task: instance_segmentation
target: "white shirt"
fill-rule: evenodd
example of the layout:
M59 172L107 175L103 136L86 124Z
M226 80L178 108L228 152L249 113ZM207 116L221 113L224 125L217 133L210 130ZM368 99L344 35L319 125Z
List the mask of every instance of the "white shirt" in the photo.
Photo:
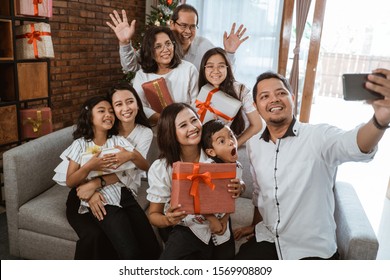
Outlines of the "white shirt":
M172 166L166 166L166 159L159 159L154 161L150 168L149 167L148 176L149 187L147 190L147 200L154 203L165 203L164 214L170 205L172 181ZM180 225L189 227L192 232L202 241L206 244L208 244L212 235L209 226L209 222L201 215L197 215L189 214L181 221ZM229 240L230 236L230 232L228 228L224 235L213 235L213 242L215 245L219 245ZM199 162L207 162L208 158L202 149Z
M184 56L183 59L195 65L196 68L199 72L200 65L204 54L210 49L215 47L209 40L201 36L196 36L192 42L188 51ZM120 60L122 67L123 72L126 73L131 71L135 72L141 68L138 62L140 58L139 51L136 52L130 44L122 46L120 46L119 52L120 56ZM235 54L227 53L228 57L233 66L235 62Z
M142 88L142 84L146 82L151 81L163 77L167 84L168 89L174 102L183 102L194 106L196 98L198 94L198 78L199 74L197 70L194 65L186 61L182 60L180 64L176 68L172 69L169 73L163 75L159 75L154 73L145 73L142 69L138 70L135 77L133 81L133 86L139 95L143 104L145 113L148 118L152 116L155 112L151 107L149 103L146 98L145 94Z
M338 165L348 161L368 161L372 159L377 149L368 154L362 153L358 147L356 138L359 127L348 132L326 124L313 125L296 122L290 126L286 137L279 139L274 144L271 140L265 141L269 129L252 137L247 143L247 149L250 161L251 170L254 180L254 189L253 202L258 208L263 220L255 228L257 242L266 241L275 242L279 259L300 259L306 257L330 258L337 251L334 214L335 205L333 192L333 188Z

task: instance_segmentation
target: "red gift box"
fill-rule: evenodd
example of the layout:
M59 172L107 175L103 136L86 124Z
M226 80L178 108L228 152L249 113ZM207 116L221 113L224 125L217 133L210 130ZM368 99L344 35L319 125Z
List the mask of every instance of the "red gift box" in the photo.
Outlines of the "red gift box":
M17 15L35 16L44 17L52 17L52 0L15 0L16 12Z
M52 117L51 110L48 106L44 108L36 109L24 109L20 110L21 117L22 123L22 138L27 139L36 138L48 134L53 131L52 124Z
M204 214L227 213L233 213L235 210L235 201L227 187L231 180L236 178L236 163L197 163L175 162L173 165L171 201L171 206L175 207L180 204L182 205L178 211L186 211L187 214Z
M51 37L51 32L50 25L46 23L32 23L25 25L17 26L15 30L16 34L16 50L17 58L20 59L48 58L54 58L54 54L53 45Z
M162 76L161 78L147 82L143 84L142 85L143 91L144 89L145 96L153 110L157 112L157 113L161 113L164 108L169 105L173 103L173 101L168 89L165 79Z

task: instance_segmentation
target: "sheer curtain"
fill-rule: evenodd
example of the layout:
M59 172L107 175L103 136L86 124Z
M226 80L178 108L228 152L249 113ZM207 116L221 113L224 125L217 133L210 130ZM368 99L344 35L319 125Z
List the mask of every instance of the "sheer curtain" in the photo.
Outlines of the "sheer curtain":
M265 71L270 70L277 71L278 56L280 29L283 4L283 0L246 0L242 1L232 0L187 0L186 3L192 5L198 10L199 16L199 28L197 34L205 37L212 41L215 46L223 47L223 35L224 31L230 32L232 24L236 22L236 30L241 23L248 29L245 35L249 35L249 39L242 44L236 52L235 73L236 80L245 84L252 89L257 76Z

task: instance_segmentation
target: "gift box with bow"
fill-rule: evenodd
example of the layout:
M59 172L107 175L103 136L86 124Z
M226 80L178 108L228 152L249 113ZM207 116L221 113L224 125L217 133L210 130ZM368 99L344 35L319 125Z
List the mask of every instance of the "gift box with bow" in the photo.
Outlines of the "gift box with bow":
M206 123L206 122L217 118L222 120L225 122L229 122L233 120L242 105L240 101L215 88L209 84L205 84L201 89L197 98L196 103L197 112L199 116L202 123Z
M196 163L176 162L173 164L172 181L171 206L175 207L181 203L181 207L177 211L186 211L187 214L204 214L227 213L233 213L235 210L235 201L228 189L228 184L230 184L230 180L236 177L236 163Z
M24 109L20 110L20 112L22 123L22 139L28 139L37 138L44 135L48 134L53 131L52 124L52 113L50 107L43 107L45 108L33 109Z
M50 25L46 23L40 22L42 23L33 23L16 27L16 53L18 59L26 59L49 58L54 58L54 53L52 40L51 35Z
M52 17L52 0L15 0L15 4L16 12L17 15L33 16L44 17Z
M85 165L96 153L101 152L98 157L102 157L107 154L116 153L120 152L120 150L116 148L105 148L101 149L100 147L96 146L95 147L85 152L81 155L81 166ZM131 161L127 161L115 169L107 169L103 171L92 171L89 173L87 178L90 179L95 177L104 175L118 172L134 168L135 164ZM125 146L127 147L122 147L129 151L133 151L134 147L132 146Z
M143 91L144 89L145 96L149 103L152 109L158 113L161 113L164 108L169 105L173 103L173 101L167 86L165 79L162 77L155 80L150 81L143 84L142 85Z

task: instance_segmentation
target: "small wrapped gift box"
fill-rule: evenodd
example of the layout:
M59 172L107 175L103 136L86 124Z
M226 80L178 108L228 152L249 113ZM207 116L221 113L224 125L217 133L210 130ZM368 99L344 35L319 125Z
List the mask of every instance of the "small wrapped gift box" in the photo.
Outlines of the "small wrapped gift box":
M15 0L16 12L17 15L33 16L44 17L52 17L52 0Z
M53 131L52 124L52 113L50 107L43 107L45 108L33 109L24 109L20 110L21 121L22 123L22 138L25 139L37 138L44 135L51 133Z
M142 85L143 91L144 89L145 96L149 103L152 109L158 113L162 113L160 112L167 106L173 103L173 101L167 86L165 79L163 77L158 79L147 82L143 84Z
M83 153L81 156L81 166L85 165L95 154L101 151L101 152L98 157L102 157L107 154L116 153L120 152L120 150L116 148L106 148L100 149L100 147L96 146L95 147L95 148ZM104 175L118 172L134 168L135 166L133 162L132 161L128 161L121 165L116 169L107 169L103 171L92 171L89 173L87 178L90 179L95 177ZM131 151L135 148L132 146L125 146L127 147L122 147L129 151Z
M18 59L25 59L48 58L54 58L54 54L50 25L46 23L40 22L42 23L34 23L18 26L16 28L16 53Z
M175 162L173 165L171 201L171 206L175 207L180 204L182 205L178 211L186 211L187 214L204 214L227 213L233 213L235 210L235 202L227 187L231 180L236 177L236 163L197 163Z
M196 102L197 112L199 116L202 123L218 118L226 122L232 121L236 115L242 105L240 101L215 88L209 84L205 84L201 89L197 98Z

